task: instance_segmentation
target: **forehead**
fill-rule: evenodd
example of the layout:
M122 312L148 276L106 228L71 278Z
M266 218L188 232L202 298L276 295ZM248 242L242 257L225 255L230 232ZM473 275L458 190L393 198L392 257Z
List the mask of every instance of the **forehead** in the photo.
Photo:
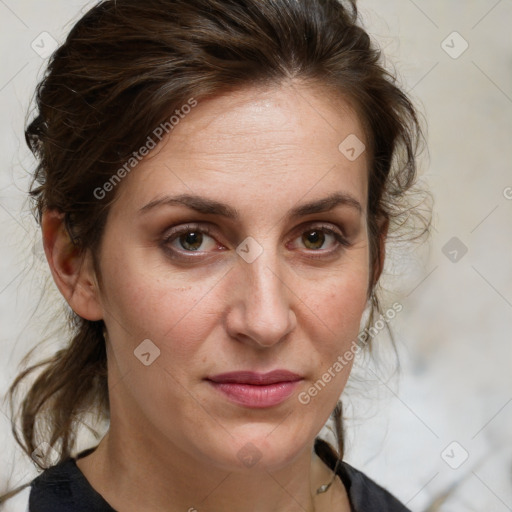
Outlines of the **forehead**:
M340 146L347 138L356 137L362 144L366 143L361 122L348 102L341 97L334 97L323 88L292 84L269 88L251 87L219 95L203 100L177 123L169 134L122 182L122 194L132 205L140 207L164 193L191 193L238 202L237 207L253 206L255 202L265 208L271 199L282 204L292 204L304 197L310 200L338 190L356 196L366 210L367 160L365 152L352 161L340 150Z

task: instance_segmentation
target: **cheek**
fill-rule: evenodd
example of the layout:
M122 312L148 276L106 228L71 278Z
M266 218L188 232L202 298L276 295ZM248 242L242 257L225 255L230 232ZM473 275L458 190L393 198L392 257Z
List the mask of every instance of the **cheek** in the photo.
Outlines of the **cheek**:
M144 335L151 333L156 337L160 337L174 328L197 307L214 283L214 277L203 272L200 279L196 276L200 273L189 269L178 270L173 268L165 259L159 248L140 246L136 240L131 240L128 231L125 238L116 236L115 229L104 236L110 243L104 246L102 272L104 276L104 296L108 302L107 308L121 316L128 325L138 326Z
M310 294L307 303L314 315L308 315L311 319L307 326L311 360L315 362L312 373L310 385L303 396L308 400L314 397L315 407L322 411L321 418L329 414L344 389L354 361L354 354L358 352L358 338L361 319L367 305L367 279L366 262L364 258L356 265L347 266L344 271L331 276L322 283L316 283L315 292Z
M318 373L323 373L335 363L339 357L351 350L356 350L361 318L367 304L364 286L360 288L341 289L336 293L330 293L325 298L325 302L329 304L321 309L322 321L317 322L316 335L312 332L311 337L314 349L318 351L320 363L317 368ZM341 378L337 379L340 384L345 382L352 365L344 362L343 372L337 369L335 373ZM324 333L323 337L320 332ZM351 293L347 293L350 289Z
M309 282L303 293L306 298L304 302L311 309L316 319L311 326L323 329L330 334L329 339L335 344L349 336L357 335L360 324L361 317L367 304L367 286L368 272L363 260L358 265L349 267L322 280L317 280L314 284Z
M194 278L194 271L172 272L164 265L150 266L143 251L129 250L113 252L111 247L105 246L102 270L104 285L102 299L105 317L115 347L116 357L119 361L124 360L123 370L139 363L133 356L134 349L145 339L150 339L161 351L159 362L168 367L174 367L179 371L189 367L183 362L195 360L202 341L206 339L221 314L221 302L216 289L219 276L213 272L208 275L202 274L201 279Z

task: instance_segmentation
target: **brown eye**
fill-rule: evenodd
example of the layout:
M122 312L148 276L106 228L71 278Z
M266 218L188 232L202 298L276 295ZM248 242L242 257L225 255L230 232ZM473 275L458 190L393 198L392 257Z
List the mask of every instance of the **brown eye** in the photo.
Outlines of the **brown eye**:
M183 254L195 252L210 252L219 245L213 237L209 234L210 230L208 226L202 227L191 225L185 225L173 230L165 236L163 243L168 250L174 253L179 253Z
M326 238L325 233L320 230L310 230L312 231L305 232L302 236L302 240L306 248L311 249L318 249L322 248Z
M179 236L178 239L182 248L186 250L194 251L198 250L201 246L203 242L203 233L191 231L187 233Z
M306 231L302 231L300 235L294 241L295 248L301 249L311 258L327 258L339 253L345 247L349 247L351 244L337 227L330 225L324 225L314 226Z

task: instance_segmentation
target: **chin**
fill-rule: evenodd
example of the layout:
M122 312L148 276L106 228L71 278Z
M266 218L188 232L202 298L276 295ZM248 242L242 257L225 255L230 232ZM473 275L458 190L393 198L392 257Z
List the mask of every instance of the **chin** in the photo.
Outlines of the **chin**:
M214 436L217 443L212 453L213 444L208 445L209 454L203 453L202 458L208 458L213 465L230 472L260 471L271 472L277 471L294 462L306 449L309 453L314 440L314 436L297 435L296 430L292 432L282 426L263 424L244 425L243 429L230 436ZM225 441L227 437L229 442L222 445L217 444L221 439Z

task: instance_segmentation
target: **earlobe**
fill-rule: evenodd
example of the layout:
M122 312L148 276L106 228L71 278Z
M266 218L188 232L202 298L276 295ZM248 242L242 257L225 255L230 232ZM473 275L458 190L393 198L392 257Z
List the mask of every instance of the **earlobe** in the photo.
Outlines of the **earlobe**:
M48 210L43 213L41 224L44 249L51 271L54 280L59 290L75 313L88 320L95 321L103 318L101 306L99 299L99 290L91 259L90 253L85 254L73 244L64 223L64 214L56 210Z

